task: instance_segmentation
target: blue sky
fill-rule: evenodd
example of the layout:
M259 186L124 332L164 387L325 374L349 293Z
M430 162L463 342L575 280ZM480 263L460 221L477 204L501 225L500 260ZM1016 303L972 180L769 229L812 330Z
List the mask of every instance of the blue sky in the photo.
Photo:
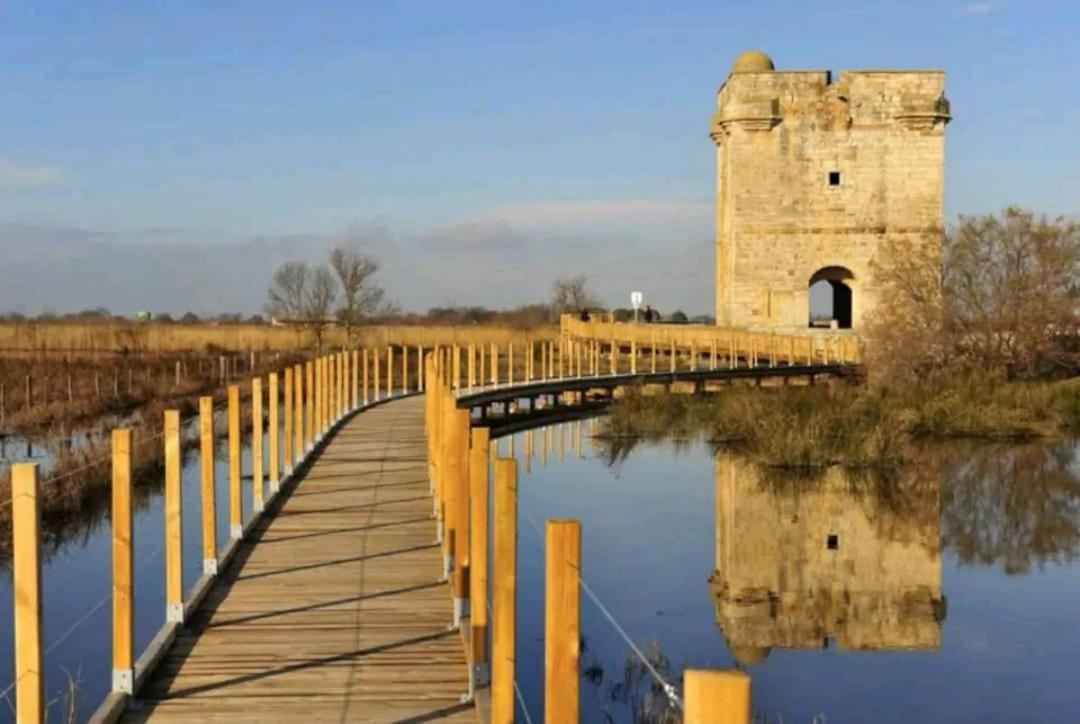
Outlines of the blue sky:
M361 242L384 259L383 283L407 309L446 303L514 304L544 298L558 271L589 271L598 292L614 304L632 287L643 288L658 306L704 312L711 308L713 148L706 132L716 90L739 51L760 46L783 68L941 67L954 114L947 141L947 215L991 211L1011 201L1054 214L1080 213L1080 102L1076 93L1080 64L1080 4L1061 2L757 2L335 3L225 2L53 3L37 1L0 5L0 251L11 260L39 246L60 257L73 246L121 257L130 246L153 245L165 256L188 253L198 264L165 267L196 278L131 280L143 270L110 263L108 272L89 263L9 267L0 273L0 309L93 306L257 310L269 268L286 256L320 257L335 239ZM229 267L241 253L270 256L230 276L219 268L199 279L199 264Z

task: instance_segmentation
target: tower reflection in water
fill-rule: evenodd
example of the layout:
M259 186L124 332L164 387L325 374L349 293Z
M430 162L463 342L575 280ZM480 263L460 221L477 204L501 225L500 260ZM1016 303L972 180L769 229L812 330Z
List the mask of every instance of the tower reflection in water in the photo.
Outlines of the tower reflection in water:
M938 649L946 605L941 585L939 509L940 478L936 471L923 469L895 479L852 475L833 468L814 479L780 474L724 453L716 457L716 568L708 580L718 624L736 661L745 666L761 662L775 648L803 649L836 647L855 650Z

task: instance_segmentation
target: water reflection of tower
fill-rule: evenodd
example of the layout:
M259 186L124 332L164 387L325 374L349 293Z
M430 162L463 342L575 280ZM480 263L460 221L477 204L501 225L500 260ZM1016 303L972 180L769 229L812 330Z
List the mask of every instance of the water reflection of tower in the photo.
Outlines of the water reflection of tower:
M716 459L716 569L710 578L710 590L716 604L716 619L736 660L746 666L763 660L773 648L826 648L831 642L843 649L938 649L945 608L941 587L939 515L940 482L938 476L925 470L900 481L851 481L841 470L832 470L815 480L775 480L751 463L725 454Z

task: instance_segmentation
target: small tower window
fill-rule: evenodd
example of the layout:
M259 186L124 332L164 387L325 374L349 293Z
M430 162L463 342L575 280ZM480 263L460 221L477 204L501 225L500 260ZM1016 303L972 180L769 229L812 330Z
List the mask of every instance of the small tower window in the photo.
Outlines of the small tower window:
M828 534L826 543L829 550L837 550L839 542L838 539L838 535L834 534Z
M828 174L828 182L830 186L840 186L841 182L841 175L839 171L830 171Z

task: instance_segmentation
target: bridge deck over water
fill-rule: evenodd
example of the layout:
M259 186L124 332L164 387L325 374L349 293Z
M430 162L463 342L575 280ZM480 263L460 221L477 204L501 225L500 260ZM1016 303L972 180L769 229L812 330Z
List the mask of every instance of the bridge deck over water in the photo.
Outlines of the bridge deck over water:
M124 721L385 721L477 720L473 705L460 703L468 688L468 672L460 633L450 629L452 610L432 513L423 425L423 399L414 397L390 402L353 417L337 430L306 472L276 503L277 510L264 517L168 652L126 714Z

